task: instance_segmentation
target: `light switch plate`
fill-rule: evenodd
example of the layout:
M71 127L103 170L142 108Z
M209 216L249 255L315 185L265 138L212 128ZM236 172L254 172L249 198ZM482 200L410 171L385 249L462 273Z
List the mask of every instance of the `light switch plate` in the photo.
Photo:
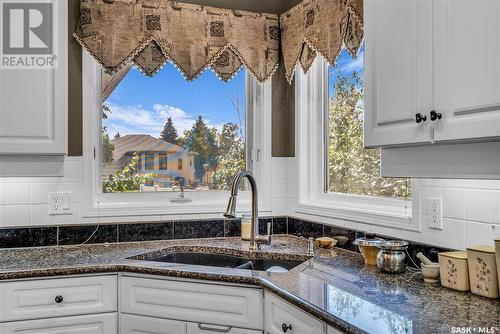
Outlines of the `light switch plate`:
M429 226L430 228L442 230L443 229L442 218L442 202L441 198L430 198L428 203L429 205Z
M49 215L68 215L73 214L73 209L72 202L73 192L51 192L48 194L49 198Z

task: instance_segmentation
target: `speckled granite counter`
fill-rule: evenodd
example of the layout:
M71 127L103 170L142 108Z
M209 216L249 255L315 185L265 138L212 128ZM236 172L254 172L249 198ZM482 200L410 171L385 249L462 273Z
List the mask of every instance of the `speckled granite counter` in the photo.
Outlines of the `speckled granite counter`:
M365 267L359 254L339 249L318 251L317 256L307 261L305 240L290 236L275 236L272 245L264 245L255 257L302 260L306 262L285 273L268 273L256 271L166 263L127 259L148 252L163 253L165 249L196 250L232 254L245 254L245 245L237 238L222 238L123 243L118 244L11 249L0 250L0 280L61 275L107 272L128 272L257 285L278 295L341 331L353 333L451 333L452 327L482 326L498 328L500 323L500 301L483 298L469 293L463 293L423 283L419 274L389 275L380 273L376 268Z

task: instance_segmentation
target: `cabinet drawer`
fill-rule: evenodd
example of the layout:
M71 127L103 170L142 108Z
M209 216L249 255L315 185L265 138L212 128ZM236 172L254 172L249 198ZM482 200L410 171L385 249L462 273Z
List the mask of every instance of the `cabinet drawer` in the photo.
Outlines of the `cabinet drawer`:
M260 289L232 287L210 284L126 277L122 277L121 281L120 304L122 312L134 314L189 321L195 320L201 323L207 323L219 325L262 330L263 325L262 304L262 293Z
M117 334L117 318L116 313L111 313L109 314L104 314L77 316L70 317L54 318L4 323L0 323L0 333L5 334L31 334L31 333L46 334Z
M286 334L325 334L324 323L293 306L274 296L266 292L264 300L265 306L265 334L282 334L283 332L282 325L291 326L287 331Z
M215 334L219 333L234 334L262 334L262 331L258 331L238 328L223 326L219 326L206 324L192 323L188 323L188 334Z
M97 313L113 312L117 310L117 276L98 276L96 277L60 278L0 283L0 322L77 315Z
M186 334L186 322L156 318L125 314L120 314L120 334L142 334L140 333L149 334Z

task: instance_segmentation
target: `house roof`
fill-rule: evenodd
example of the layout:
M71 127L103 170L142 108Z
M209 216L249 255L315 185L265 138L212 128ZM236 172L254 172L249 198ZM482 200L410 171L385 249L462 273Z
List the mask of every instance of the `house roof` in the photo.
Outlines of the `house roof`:
M138 135L128 135L117 138L110 140L110 144L114 145L113 156L113 160L118 160L124 155L130 152L158 152L177 153L181 153L185 151L182 147L153 137L149 135L143 134Z

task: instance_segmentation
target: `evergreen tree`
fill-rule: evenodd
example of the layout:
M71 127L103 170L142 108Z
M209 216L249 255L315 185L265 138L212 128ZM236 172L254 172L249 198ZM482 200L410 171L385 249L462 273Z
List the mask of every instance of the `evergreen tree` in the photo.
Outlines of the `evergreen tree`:
M223 125L222 131L220 135L219 141L219 145L220 155L224 155L228 154L232 146L240 139L238 136L238 127L236 124L232 123L227 123Z
M191 130L185 132L183 140L182 140L184 148L197 154L194 159L195 177L198 181L202 181L206 170L212 170L216 168L218 152L217 140L217 131L215 128L209 129L204 120L199 116Z
M177 131L173 124L171 117L168 117L161 134L160 139L173 144L178 144L178 136Z
M113 155L114 145L110 143L110 139L108 133L103 131L102 136L102 156L103 154L102 161L105 163L109 163L113 161Z

